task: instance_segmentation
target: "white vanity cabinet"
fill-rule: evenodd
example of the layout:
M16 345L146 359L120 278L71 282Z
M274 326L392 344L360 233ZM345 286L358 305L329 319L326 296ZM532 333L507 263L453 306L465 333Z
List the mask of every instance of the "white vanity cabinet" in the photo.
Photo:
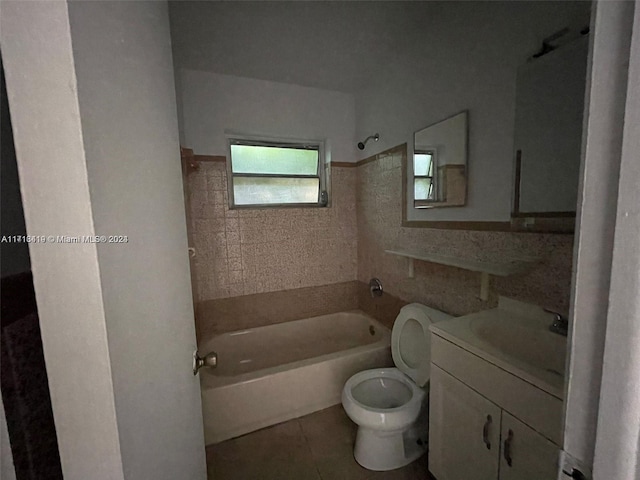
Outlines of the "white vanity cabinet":
M429 469L437 480L556 480L561 440L562 401L473 353L446 339L432 333L429 438Z
M557 476L559 447L554 444L514 417L503 411L502 415L500 469L499 480L540 480L545 479L554 480Z
M430 406L429 457L429 467L431 472L439 480L458 480L463 479L486 480L498 479L500 438L501 409L439 368L432 365L431 374Z

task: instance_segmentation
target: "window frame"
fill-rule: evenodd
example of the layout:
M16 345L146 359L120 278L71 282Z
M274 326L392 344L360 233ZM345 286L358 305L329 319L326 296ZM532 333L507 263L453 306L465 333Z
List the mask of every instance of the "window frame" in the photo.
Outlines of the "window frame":
M438 193L438 178L437 180L438 152L436 147L429 147L418 150L414 150L412 158L412 193L414 208L427 208L433 205L434 202L437 201ZM415 180L418 178L427 178L431 179L431 183L432 199L415 199ZM416 175L415 170L415 155L431 155L431 167L432 175Z
M297 139L228 133L226 135L228 161L226 162L228 199L228 206L230 210L237 209L289 208L320 208L329 206L328 183L328 163L325 155L325 140ZM318 151L318 162L316 175L284 174L233 173L231 149L231 145L263 146L270 147L308 149ZM276 203L239 205L235 203L233 181L235 177L249 178L253 177L268 178L319 178L318 200L314 203Z

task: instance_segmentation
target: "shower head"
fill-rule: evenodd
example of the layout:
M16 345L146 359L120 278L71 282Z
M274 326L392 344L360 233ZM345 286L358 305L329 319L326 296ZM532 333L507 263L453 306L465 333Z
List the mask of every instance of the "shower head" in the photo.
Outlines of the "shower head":
M379 134L377 133L374 135L372 135L368 137L363 141L365 142L359 142L358 145L357 145L360 150L364 150L366 143L371 139L373 139L376 143L379 139Z

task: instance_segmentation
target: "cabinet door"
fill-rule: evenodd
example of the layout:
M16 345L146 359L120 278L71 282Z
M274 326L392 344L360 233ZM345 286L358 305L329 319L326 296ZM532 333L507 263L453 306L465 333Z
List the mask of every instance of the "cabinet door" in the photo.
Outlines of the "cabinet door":
M557 474L560 448L526 425L507 413L502 411L502 440L500 460L500 480L556 480Z
M483 480L496 480L498 476L501 409L432 363L431 368L429 442L429 470L439 480L460 480L464 479Z

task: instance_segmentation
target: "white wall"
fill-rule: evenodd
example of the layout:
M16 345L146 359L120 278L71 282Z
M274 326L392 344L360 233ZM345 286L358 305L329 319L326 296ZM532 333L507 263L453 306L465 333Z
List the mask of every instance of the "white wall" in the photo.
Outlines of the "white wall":
M378 131L381 140L356 153L361 159L405 142L411 146L414 132L463 110L469 109L469 192L467 207L422 210L420 214L431 220L483 220L506 221L511 216L516 69L533 53L539 49L543 38L566 26L576 29L588 25L590 2L382 2L171 2L172 38L176 67L349 92L356 97L356 142ZM183 84L182 92L190 88Z
M249 134L305 139L326 139L328 151L333 161L352 162L356 160L355 117L355 100L352 94L268 81L182 69L180 78L184 137L185 146L193 149L196 154L209 155L227 155L227 146L224 134L226 130Z
M191 357L195 343L173 73L166 2L2 2L2 42L28 234L49 235L128 235L128 244L31 244L30 249L44 348L63 470L66 479L132 479L201 480L206 477L199 379L191 373Z
M590 469L593 463L603 365L603 356L608 319L609 298L621 157L631 31L633 18L633 2L597 2L593 20L586 102L587 108L583 140L576 234L572 288L569 341L570 349L565 399L565 431L563 450ZM624 478L609 472L598 478ZM608 392L614 397L619 396L616 390Z
M0 6L1 40L27 230L32 235L94 234L84 149L76 91L77 85L71 50L71 36L66 2L1 2ZM29 248L43 345L62 467L66 479L123 479L123 474L110 363L96 245L31 243Z
M614 246L604 355L594 465L594 478L640 479L640 295L640 212L640 163L637 155L640 150L640 2L635 1L631 47L628 53L628 76L622 145ZM630 18L631 5L627 5L623 12L626 16L618 28L628 34L628 30L620 29L622 25L627 26Z
M199 380L191 372L191 357L196 344L189 267L172 57L166 2L145 2L69 2L69 14L93 216L96 232L106 235L129 235L128 244L98 244L98 256L116 404L116 409L125 477L133 479L204 479L204 451Z
M364 157L405 142L412 146L414 132L465 109L469 110L468 199L466 207L421 210L418 217L423 220L462 220L507 221L511 215L516 75L517 67L541 46L541 39L568 25L587 26L589 2L449 2L440 9L436 18L410 46L391 63L382 66L370 85L356 93L356 135L360 137L376 131L380 132L380 141L360 154Z

